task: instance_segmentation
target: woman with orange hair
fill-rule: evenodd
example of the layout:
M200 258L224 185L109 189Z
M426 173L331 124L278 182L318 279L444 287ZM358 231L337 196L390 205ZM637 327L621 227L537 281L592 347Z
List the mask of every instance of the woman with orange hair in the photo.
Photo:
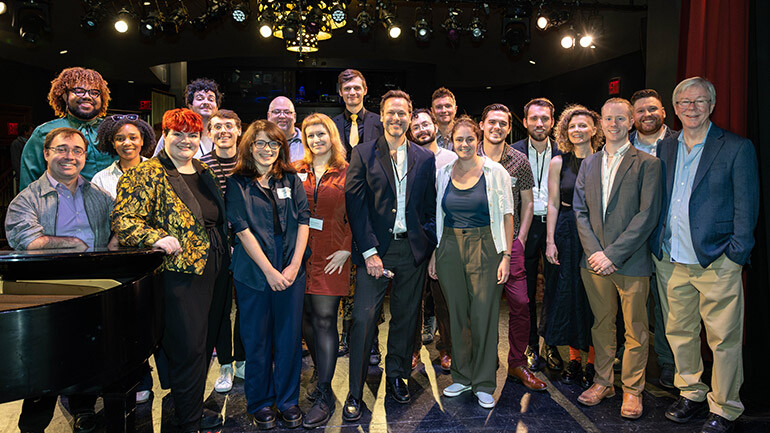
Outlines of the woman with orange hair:
M164 113L162 125L165 148L157 155L125 173L119 180L116 201L112 216L112 228L122 245L161 248L167 253L161 271L165 300L164 315L165 327L160 346L168 360L168 376L177 416L183 432L197 431L222 425L221 416L202 407L208 363L213 347L207 347L207 328L212 301L213 293L223 293L228 282L229 250L227 243L227 227L223 196L216 177L212 171L193 157L198 150L202 128L202 118L188 109L175 109Z

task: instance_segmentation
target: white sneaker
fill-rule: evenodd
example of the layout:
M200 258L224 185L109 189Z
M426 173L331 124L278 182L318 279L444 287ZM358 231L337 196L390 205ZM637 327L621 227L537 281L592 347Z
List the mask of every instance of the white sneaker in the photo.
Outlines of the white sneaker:
M235 362L234 373L234 377L240 378L241 379L245 379L245 361L237 361Z
M447 397L455 397L467 391L471 390L471 385L465 385L458 383L453 383L447 387L443 390L443 394Z
M145 391L138 391L136 394L136 404L140 404L145 403L149 400L152 393L152 392L148 390L143 390Z
M220 369L220 375L217 379L214 386L215 391L222 393L228 392L232 389L233 383L233 370L232 365L228 364L226 365L222 365Z
M478 391L475 394L478 400L480 406L486 409L490 409L495 407L495 401L492 395L484 392Z

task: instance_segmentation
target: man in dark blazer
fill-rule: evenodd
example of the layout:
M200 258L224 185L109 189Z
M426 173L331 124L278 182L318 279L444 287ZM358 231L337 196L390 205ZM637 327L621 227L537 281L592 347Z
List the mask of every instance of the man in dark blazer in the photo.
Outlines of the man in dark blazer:
M632 106L626 99L611 98L602 107L601 125L606 138L604 149L586 158L581 166L576 182L573 203L578 231L585 255L581 264L581 274L594 317L592 337L596 355L595 361L596 373L593 385L579 396L578 401L587 406L597 405L603 399L614 395L614 373L612 367L616 350L615 327L619 296L624 319L626 339L621 377L624 390L621 417L633 419L639 418L643 412L642 397L648 353L648 318L646 308L652 264L648 240L659 219L661 195L661 161L633 147L627 137L632 124Z
M368 356L387 287L391 278L389 331L385 367L388 391L398 403L409 403L410 397L406 382L411 373L411 359L426 269L427 260L436 246L435 221L436 198L435 183L435 158L432 152L408 141L406 137L412 110L411 98L405 92L394 90L382 96L380 112L384 122L384 135L377 139L355 146L352 153L346 179L345 190L346 206L353 236L352 258L357 267L357 285L354 299L352 328L350 338L350 358L349 393L343 409L343 420L354 421L360 418L363 407L362 394L368 366Z
M545 358L540 357L539 336L544 336L547 325L547 308L549 300L553 298L555 266L545 260L546 221L548 197L548 175L549 165L552 157L561 154L555 142L549 138L555 121L554 105L547 98L534 98L524 106L524 116L523 123L528 132L528 137L512 144L513 148L527 155L534 178L534 185L532 189L534 213L525 246L525 268L529 301L530 325L529 342L526 353L529 368L533 371L541 371L546 364L553 370L562 371L563 362L556 346L549 345L546 340ZM544 299L539 327L537 319L537 306L536 299L538 268L542 256L543 261L545 288Z
M383 126L379 115L368 111L364 108L363 103L368 90L365 78L360 71L353 69L346 69L338 75L338 92L345 105L345 111L332 119L337 128L349 162L352 148L361 143L371 141L383 135Z
M758 218L759 202L759 184L756 154L751 141L717 127L709 119L715 103L716 93L713 84L700 77L685 79L673 91L674 110L684 126L681 133L663 140L656 149L664 167L663 210L658 227L652 236L651 243L660 294L664 308L666 335L672 350L676 366L675 384L680 391L680 398L666 412L666 417L675 422L685 422L709 409L710 414L703 428L704 432L724 432L732 429L734 420L744 412L739 393L743 380L742 367L742 345L744 306L742 280L742 266L747 263L754 244L753 232ZM700 340L701 320L705 325L707 340L714 357L712 371L711 390L701 379L703 365L700 355Z

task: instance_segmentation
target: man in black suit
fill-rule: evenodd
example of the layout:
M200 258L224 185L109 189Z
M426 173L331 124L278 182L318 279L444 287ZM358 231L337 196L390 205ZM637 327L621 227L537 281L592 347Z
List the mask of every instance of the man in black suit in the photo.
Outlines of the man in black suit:
M368 91L366 81L362 73L354 69L346 69L338 75L338 92L345 104L345 111L332 119L338 130L349 161L352 148L359 144L376 139L384 134L380 116L375 113L367 111L363 105L364 99Z
M409 403L410 397L406 382L411 373L411 359L427 261L436 246L435 221L436 201L435 178L435 158L433 152L408 141L406 135L411 118L412 104L408 93L392 89L381 98L380 110L384 125L384 135L354 147L350 158L345 187L346 206L353 237L352 259L357 266L357 282L353 310L353 321L350 338L350 360L349 393L343 409L343 420L354 421L360 418L363 407L362 394L368 366L368 356L389 281L385 271L391 271L390 305L391 317L389 324L388 347L385 365L387 390L398 403Z

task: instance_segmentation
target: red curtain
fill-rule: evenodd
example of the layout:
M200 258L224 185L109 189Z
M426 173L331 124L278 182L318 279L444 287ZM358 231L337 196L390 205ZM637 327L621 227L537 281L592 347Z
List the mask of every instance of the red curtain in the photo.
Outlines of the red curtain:
M700 75L712 82L716 89L716 104L711 120L719 126L746 137L747 127L747 96L748 78L749 0L682 0L678 66L678 80Z

